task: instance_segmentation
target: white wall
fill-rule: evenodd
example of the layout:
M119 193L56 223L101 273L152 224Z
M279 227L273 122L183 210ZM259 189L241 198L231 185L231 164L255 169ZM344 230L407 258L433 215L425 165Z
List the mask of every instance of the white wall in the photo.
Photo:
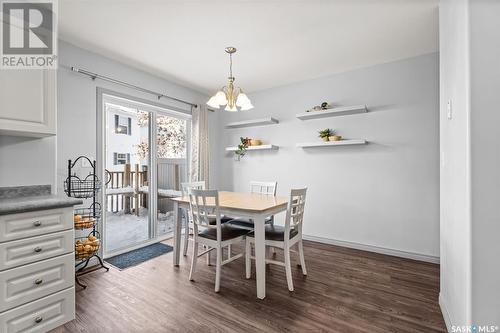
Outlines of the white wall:
M445 319L457 325L464 325L469 322L470 311L469 307L470 289L470 201L469 156L469 89L467 84L468 76L468 32L467 1L460 1L451 0L441 1L440 8L440 111L441 179L441 214L440 218L441 252L441 284L440 301ZM447 102L451 100L452 110L452 119L448 119Z
M500 3L488 0L443 0L440 5L441 129L441 281L440 302L442 311L450 331L454 325L500 326L500 292L498 288L500 272L498 261L500 254L500 245L498 241L500 214L500 149L498 141L498 126L500 122L498 89L500 85L500 19ZM447 102L452 102L452 118L448 119Z
M429 54L421 56L255 93L250 95L256 109L238 113L224 112L220 130L224 135L218 155L224 158L220 188L247 192L249 180L277 180L279 195L288 195L291 187L308 186L304 233L311 236L351 242L422 255L429 260L439 256L439 173L438 102L438 54ZM341 105L366 104L370 111L365 114L306 121L298 120L294 115L326 100ZM306 149L294 147L297 142L319 141L317 131L327 127L334 128L346 138L364 138L371 142L365 146L337 147ZM224 146L234 146L241 136L255 137L280 146L279 151L249 152L239 163L224 153ZM277 125L239 129L223 129L224 124L231 121L259 118L271 115L281 122Z
M196 103L204 103L208 97L203 94L175 84L104 57L61 41L59 45L59 55L60 67L58 75L58 162L57 172L58 176L57 184L61 189L63 180L67 177L67 159L73 159L81 154L96 158L96 88L100 87L154 102L183 108L189 110L188 106L163 99L158 101L156 97L114 84L99 80L92 81L89 77L73 72L68 69L72 66L84 69L114 78L155 91L162 92L175 97ZM218 115L210 113L212 126L216 123ZM217 142L217 131L213 131L213 142ZM213 170L217 167L213 166Z
M0 136L0 187L13 186L38 185L50 185L54 186L55 182L56 156L56 137L38 138L29 138L5 136Z
M471 98L471 213L472 220L471 229L472 252L471 271L472 293L471 319L473 324L500 326L500 259L500 145L499 141L500 109L500 2L491 0L475 0L470 2L470 76Z

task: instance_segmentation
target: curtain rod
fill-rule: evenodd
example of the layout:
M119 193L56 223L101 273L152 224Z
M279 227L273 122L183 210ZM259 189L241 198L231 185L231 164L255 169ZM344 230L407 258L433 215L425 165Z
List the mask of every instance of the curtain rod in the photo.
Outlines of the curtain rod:
M186 101L160 93L147 89L118 80L82 69L74 67L70 67L72 71L88 76L92 78L92 80L99 79L120 85L140 91L146 93L154 95L159 99L163 97L172 100L194 107L197 107L197 104ZM209 110L212 111L214 110Z

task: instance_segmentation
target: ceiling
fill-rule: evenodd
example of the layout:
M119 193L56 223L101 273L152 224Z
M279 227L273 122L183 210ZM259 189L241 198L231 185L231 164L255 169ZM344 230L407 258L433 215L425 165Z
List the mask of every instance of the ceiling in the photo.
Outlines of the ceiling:
M225 46L234 46L239 50L234 56L233 67L236 83L249 92L260 90L329 75L336 73L438 51L438 0L217 0L135 0L61 0L59 4L59 33L63 40L205 93L210 93L226 83L228 71L228 57L224 50Z

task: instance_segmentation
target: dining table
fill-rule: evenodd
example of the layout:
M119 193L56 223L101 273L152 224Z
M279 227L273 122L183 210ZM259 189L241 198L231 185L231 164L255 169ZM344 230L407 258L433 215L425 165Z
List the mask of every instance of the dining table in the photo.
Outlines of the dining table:
M219 208L220 214L234 217L251 219L254 223L255 247L256 285L257 298L262 299L266 298L266 268L265 227L265 218L287 210L288 198L264 194L223 191L219 191ZM181 197L171 198L174 205L174 258L173 262L174 266L179 266L180 260L182 232L182 210L189 209L189 196L183 196Z

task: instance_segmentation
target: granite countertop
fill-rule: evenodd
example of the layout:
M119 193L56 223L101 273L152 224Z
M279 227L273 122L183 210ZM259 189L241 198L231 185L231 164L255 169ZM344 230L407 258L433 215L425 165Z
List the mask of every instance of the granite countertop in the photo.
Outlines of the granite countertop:
M14 214L19 213L58 208L69 207L82 204L83 200L61 195L50 195L50 186L32 186L30 187L24 186L20 187L0 188L0 215Z
M4 199L0 199L0 215L4 215L41 210L43 210L66 207L82 204L83 200L60 195L44 195L40 196L23 197Z

